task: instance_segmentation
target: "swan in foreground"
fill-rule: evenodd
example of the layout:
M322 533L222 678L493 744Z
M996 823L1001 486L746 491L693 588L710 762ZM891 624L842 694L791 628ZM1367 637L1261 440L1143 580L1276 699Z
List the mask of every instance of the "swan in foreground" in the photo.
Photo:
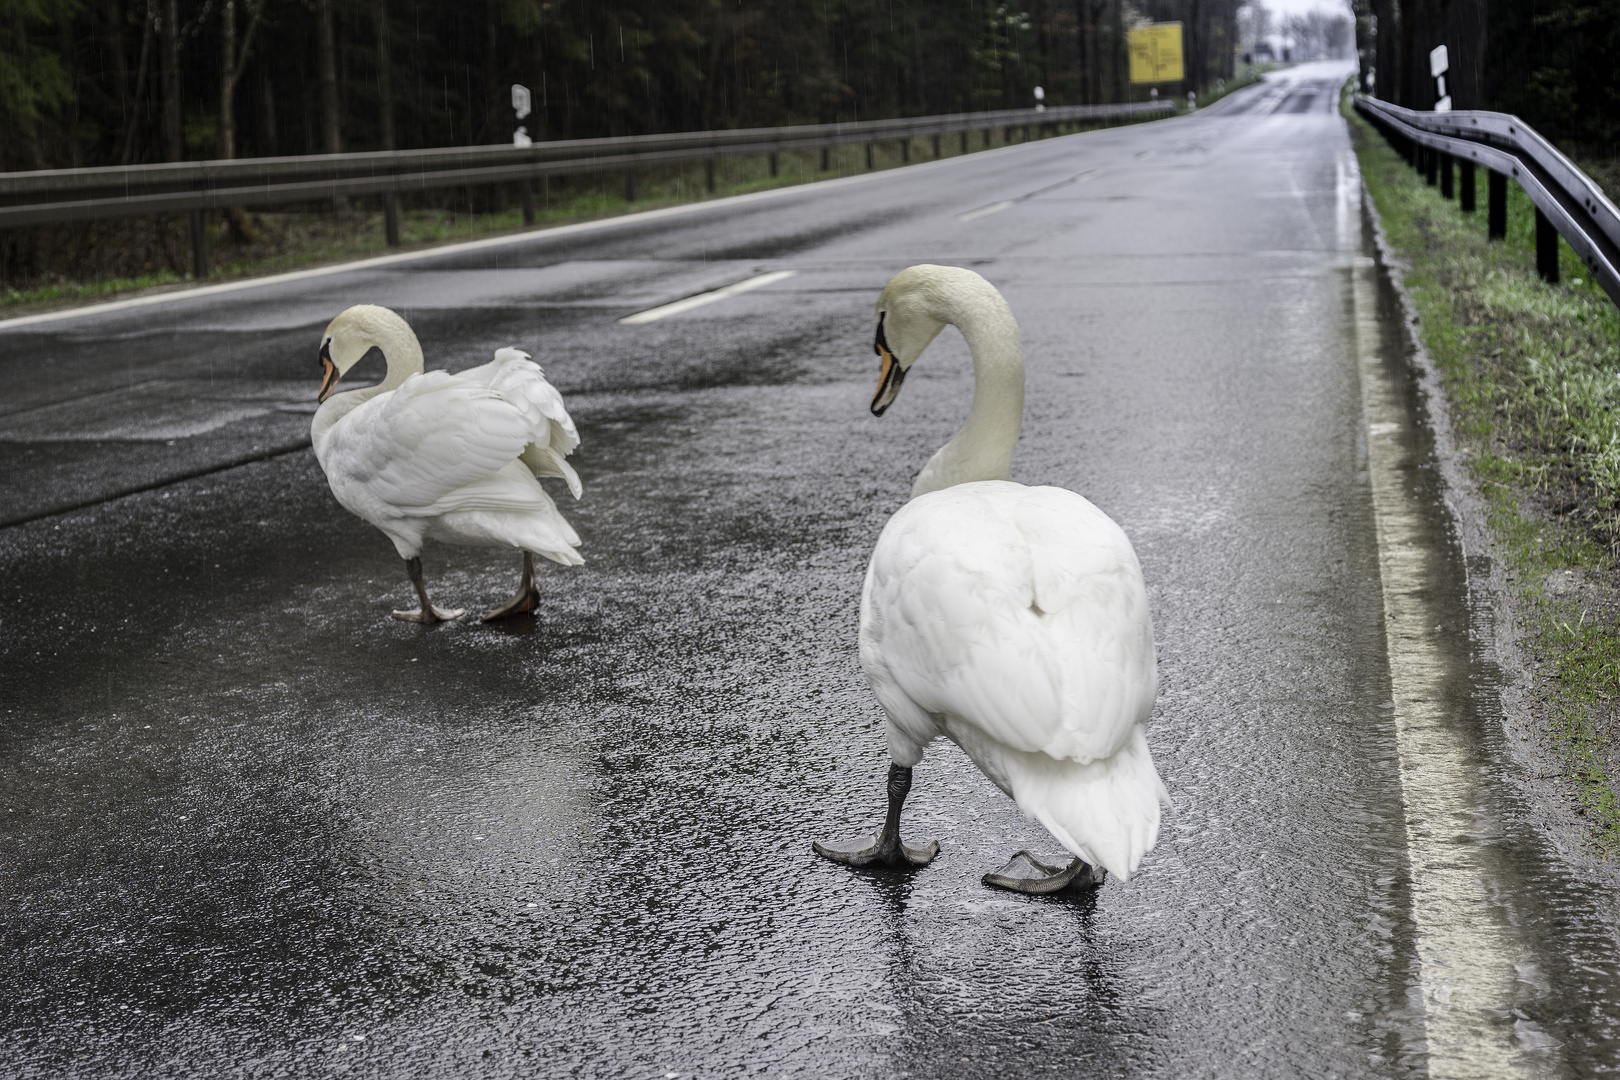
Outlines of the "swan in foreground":
M821 856L848 865L921 866L936 857L938 842L915 848L901 842L898 822L915 766L932 740L945 735L1074 856L1067 866L1050 866L1022 850L984 882L1033 894L1056 891L1076 879L1099 885L1109 870L1126 880L1156 841L1165 790L1152 762L1144 734L1158 686L1147 594L1133 549L1120 527L1083 497L1058 487L1025 487L1007 479L1023 411L1024 373L1017 323L1001 294L978 274L955 267L918 265L893 276L878 301L875 350L881 357L881 377L870 411L880 416L894 400L911 365L947 324L958 326L972 353L976 381L971 410L959 432L931 458L915 482L912 499L886 524L871 558L863 592L859 641L862 666L885 714L890 758L887 817L880 832L853 842L814 844Z
M424 371L421 344L405 320L388 308L359 304L340 313L326 328L318 355L324 371L311 433L315 454L340 505L382 530L396 547L421 602L417 610L392 612L396 619L430 624L459 617L464 609L445 610L432 606L423 580L420 553L425 538L462 546L518 548L523 552L523 572L516 595L482 617L488 622L537 608L533 555L538 554L563 565L581 565L577 535L537 480L540 476L562 477L577 501L581 493L580 479L566 460L580 440L558 392L526 354L512 347L496 350L493 362L456 374ZM387 361L386 376L379 385L334 394L337 382L374 346Z

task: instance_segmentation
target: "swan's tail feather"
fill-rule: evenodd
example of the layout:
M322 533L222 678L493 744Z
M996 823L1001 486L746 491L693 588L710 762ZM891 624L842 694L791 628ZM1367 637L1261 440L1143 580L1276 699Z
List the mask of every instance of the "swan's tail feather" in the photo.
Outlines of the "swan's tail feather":
M1138 725L1125 745L1111 757L1086 764L1003 748L1005 771L1013 796L1022 810L1045 826L1071 853L1127 881L1158 838L1161 802L1168 807L1168 794L1154 768L1142 728Z

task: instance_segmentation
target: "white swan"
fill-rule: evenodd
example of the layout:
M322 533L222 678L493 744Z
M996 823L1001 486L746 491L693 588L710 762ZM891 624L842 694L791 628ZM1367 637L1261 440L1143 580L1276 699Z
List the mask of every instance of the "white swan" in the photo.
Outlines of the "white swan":
M964 426L927 464L915 483L912 500L889 519L871 558L862 597L860 660L886 716L890 757L887 818L880 832L853 842L814 845L819 854L846 865L925 865L938 853L937 841L919 849L900 843L899 817L912 772L930 741L942 735L957 743L989 778L1075 856L1067 867L1048 866L1022 850L985 882L1026 892L1052 892L1078 877L1097 884L1108 870L1126 879L1157 839L1160 802L1169 800L1149 754L1144 729L1158 690L1147 594L1133 549L1121 529L1081 495L1056 487L1027 487L1007 480L1023 410L1024 374L1017 324L1002 295L978 274L954 267L919 265L893 276L878 301L876 347L883 369L871 409L878 416L892 403L910 366L946 324L957 325L970 347L976 379L972 406Z
M318 353L324 372L311 432L314 450L340 505L382 530L396 546L421 603L417 610L392 612L395 618L429 624L461 616L463 610L444 611L431 605L422 577L420 553L425 538L466 546L519 548L525 554L519 591L505 605L484 614L486 622L533 609L539 604L533 569L534 553L568 566L582 564L577 535L537 480L541 476L561 477L577 500L581 493L580 479L566 460L580 440L559 394L528 355L514 348L497 349L493 362L453 375L442 371L423 373L423 351L411 327L391 309L359 304L340 313L327 327ZM337 382L374 346L387 359L387 375L379 385L333 394Z

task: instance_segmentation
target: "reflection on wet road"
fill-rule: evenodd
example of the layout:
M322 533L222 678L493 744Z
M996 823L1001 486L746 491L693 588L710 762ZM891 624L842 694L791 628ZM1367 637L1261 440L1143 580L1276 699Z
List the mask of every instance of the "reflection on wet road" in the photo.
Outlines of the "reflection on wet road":
M1413 799L1386 620L1371 439L1399 433L1397 464L1416 487L1436 674L1425 708L1461 756L1467 870L1518 965L1506 1015L1470 1016L1496 1067L1529 1075L1587 1076L1620 1066L1612 935L1513 802L1481 624L1444 518L1390 299L1370 271L1333 96L1343 69L1305 69L1219 109L646 221L0 332L0 364L15 392L0 416L5 475L0 654L0 1061L16 1076L276 1075L641 1076L1468 1076L1476 1057L1445 1052ZM870 307L890 273L920 260L970 265L1000 286L1022 323L1031 393L1014 477L1082 491L1133 536L1152 594L1164 693L1149 737L1177 813L1137 878L1090 895L1010 897L978 883L1013 848L1055 848L949 746L918 766L908 828L943 842L936 864L913 875L853 874L811 856L808 839L871 817L886 764L878 713L855 660L856 602L869 549L921 465L964 414L972 379L959 336L946 335L883 420L871 418ZM425 631L387 617L409 594L387 540L337 507L302 444L320 329L346 303L395 305L420 332L431 367L467 368L507 343L533 351L581 424L584 501L569 507L588 565L543 572L540 616L507 628L458 623ZM441 602L481 607L510 592L510 556L430 547L424 557ZM794 275L638 326L617 319L789 269ZM1363 416L1368 362L1383 364L1381 415Z

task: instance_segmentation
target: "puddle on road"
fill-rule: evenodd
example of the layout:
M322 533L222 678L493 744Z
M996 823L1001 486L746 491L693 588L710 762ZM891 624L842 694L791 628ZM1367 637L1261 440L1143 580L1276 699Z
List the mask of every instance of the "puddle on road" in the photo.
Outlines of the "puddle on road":
M1424 1068L1431 1077L1586 1076L1620 1069L1620 952L1593 888L1564 864L1532 820L1512 784L1519 767L1505 743L1500 702L1502 677L1486 646L1496 639L1489 599L1471 592L1465 557L1448 508L1434 436L1398 297L1385 269L1375 264L1370 221L1349 278L1366 425L1366 452L1378 528L1393 706L1389 711L1399 752L1409 865L1405 889L1411 923L1400 946L1408 968L1400 973L1413 1019L1397 1065Z

